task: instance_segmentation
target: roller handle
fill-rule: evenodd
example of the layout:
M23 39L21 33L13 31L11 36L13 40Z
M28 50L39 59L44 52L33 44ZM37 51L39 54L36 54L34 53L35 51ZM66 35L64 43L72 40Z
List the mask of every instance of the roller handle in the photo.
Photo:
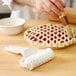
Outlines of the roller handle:
M69 24L69 23L66 16L64 12L62 12L61 16L58 18L60 18L62 22L65 26Z
M58 18L60 18L65 27L65 29L69 37L69 38L73 38L73 34L70 26L66 16L64 12L62 12L62 15Z

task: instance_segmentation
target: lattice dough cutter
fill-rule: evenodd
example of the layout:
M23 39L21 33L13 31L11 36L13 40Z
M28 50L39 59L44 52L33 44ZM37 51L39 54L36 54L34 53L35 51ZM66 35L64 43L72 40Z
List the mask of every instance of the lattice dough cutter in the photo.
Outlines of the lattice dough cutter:
M5 50L13 53L20 54L23 56L20 60L19 62L21 66L30 70L31 70L41 65L42 64L43 64L54 58L54 51L53 53L52 49L48 48L43 50L36 50L28 47L24 47L12 46L9 46L5 47Z

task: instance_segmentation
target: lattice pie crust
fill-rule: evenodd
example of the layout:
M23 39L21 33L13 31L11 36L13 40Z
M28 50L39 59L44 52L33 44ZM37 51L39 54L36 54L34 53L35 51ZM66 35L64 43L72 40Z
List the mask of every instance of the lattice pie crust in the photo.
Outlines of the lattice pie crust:
M65 30L63 25L59 24L46 24L42 25L28 29L26 30L24 35L24 39L30 43L31 43L37 46L38 47L43 48L47 47L58 48L62 48L76 43L76 29L72 28L72 33L73 31L74 38L70 39L72 38L69 38Z

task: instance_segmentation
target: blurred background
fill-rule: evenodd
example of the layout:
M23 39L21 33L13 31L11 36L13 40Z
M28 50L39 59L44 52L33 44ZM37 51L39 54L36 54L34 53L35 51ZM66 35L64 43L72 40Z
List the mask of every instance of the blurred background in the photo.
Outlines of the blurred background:
M5 6L1 5L3 4L1 0L0 1L0 18L2 18L9 17L11 12L9 8L7 7L9 6Z
M0 1L0 20L2 18L9 17L11 12L9 8L7 7L9 6L5 6L1 5L3 4L1 0ZM75 8L76 6L76 0L63 0L63 2L68 6L66 7L70 7Z

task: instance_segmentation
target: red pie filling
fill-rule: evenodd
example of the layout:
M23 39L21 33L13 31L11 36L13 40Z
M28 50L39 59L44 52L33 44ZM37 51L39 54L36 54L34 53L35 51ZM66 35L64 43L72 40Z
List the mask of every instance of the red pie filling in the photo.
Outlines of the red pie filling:
M57 34L57 32L54 33Z
M49 39L52 41L53 41L53 38Z
M54 29L54 27L51 27L51 29Z
M42 39L43 37L44 36L40 36L39 39Z
M44 27L47 27L47 25L44 25Z
M47 36L45 33L44 36Z
M54 43L56 43L56 40L54 40Z
M54 27L57 28L57 26Z
M39 43L44 43L41 41L39 41Z
M40 33L43 34L43 32Z
M65 40L68 41L68 39Z
M43 26L40 26L40 28L43 28Z
M35 38L35 37L34 36L29 39L31 40Z
M45 38L42 40L46 41L48 39Z
M64 32L61 33L64 35Z
M25 35L28 36L28 34Z
M60 30L57 32L62 32Z
M38 34L35 36L38 37L40 35Z
M47 32L45 29L44 32Z
M50 40L48 40L47 42L49 45L50 41Z
M31 31L28 31L29 34Z
M68 37L68 35L64 35L67 37Z
M55 39L57 39L57 36L54 36Z
M48 31L47 34L50 34Z
M62 39L65 39L65 37L62 37Z
M64 41L61 41L61 43L64 43Z
M50 29L46 29L49 31L50 31Z
M47 36L47 38L50 38L50 36Z
M61 37L61 34L58 34L58 37Z
M60 39L57 40L60 41Z
M51 32L54 32L52 29Z
M43 29L40 29L40 31L43 31Z
M39 30L39 28L36 29Z
M36 38L32 41L38 41L38 39Z
M53 36L53 34L50 35Z

